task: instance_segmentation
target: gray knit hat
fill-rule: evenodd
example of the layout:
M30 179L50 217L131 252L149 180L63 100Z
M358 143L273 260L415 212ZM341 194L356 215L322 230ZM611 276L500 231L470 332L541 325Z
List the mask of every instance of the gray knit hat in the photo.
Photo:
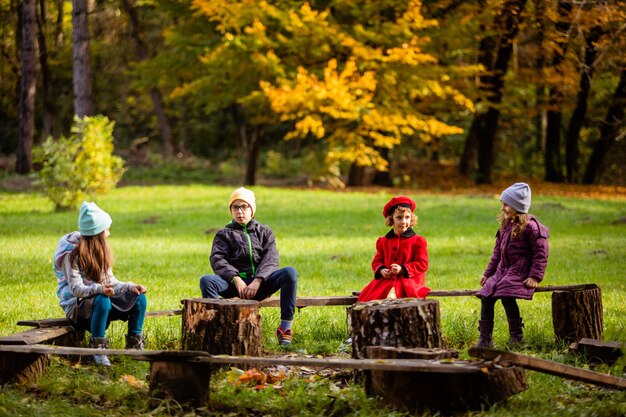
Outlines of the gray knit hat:
M524 183L515 183L503 191L500 198L501 201L514 209L519 213L528 213L531 202L531 190L528 184Z

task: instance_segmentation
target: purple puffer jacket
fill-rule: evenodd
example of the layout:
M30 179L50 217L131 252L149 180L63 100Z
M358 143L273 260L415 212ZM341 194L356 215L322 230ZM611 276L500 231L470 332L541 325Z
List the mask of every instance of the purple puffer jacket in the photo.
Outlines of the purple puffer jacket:
M529 216L529 222L522 235L515 239L511 238L512 224L507 225L503 231L499 230L496 236L496 241L493 253L484 275L489 278L483 287L476 295L480 297L492 297L496 298L509 297L524 299L532 299L535 289L525 287L524 282L528 277L534 277L540 281L543 279L548 260L548 228L542 224L533 216Z

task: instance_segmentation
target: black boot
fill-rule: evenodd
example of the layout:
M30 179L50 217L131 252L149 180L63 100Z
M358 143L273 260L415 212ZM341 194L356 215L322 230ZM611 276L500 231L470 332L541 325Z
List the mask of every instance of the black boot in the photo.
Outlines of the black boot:
M508 319L509 329L509 346L519 347L524 345L525 341L523 335L523 328L524 326L522 318L515 319Z
M97 349L108 349L108 339L104 337L92 337L90 340L90 347ZM107 355L93 355L93 359L95 364L105 366L111 366L111 363Z
M481 348L489 348L493 347L493 343L492 336L494 325L494 320L479 320L479 339L477 343L476 347Z
M142 333L137 335L126 335L126 349L132 349L143 350L145 346L145 339Z

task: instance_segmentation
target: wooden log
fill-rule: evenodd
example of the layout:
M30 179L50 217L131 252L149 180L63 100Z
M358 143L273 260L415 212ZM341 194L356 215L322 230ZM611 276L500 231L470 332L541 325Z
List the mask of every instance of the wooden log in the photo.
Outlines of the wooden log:
M576 350L587 357L592 362L596 363L600 362L605 364L612 365L622 356L626 350L626 344L618 342L604 341L586 338L581 338L576 345Z
M209 396L210 373L211 371L209 363L196 363L184 361L172 361L170 357L170 360L164 361L155 360L151 361L149 379L150 394L156 398L167 399L173 399L183 405L187 404L193 407L199 407L207 403Z
M491 360L505 364L514 364L524 368L553 375L584 382L616 389L626 389L626 379L579 368L547 360L535 358L525 355L485 348L478 348L474 347L469 349L469 354L474 357Z
M599 287L595 286L592 288L574 291L557 291L552 294L552 310L553 326L557 341L561 341L569 343L577 341L582 338L597 339L601 340L603 336L603 313L601 291Z
M357 303L351 310L352 340L352 357L358 359L366 357L365 346L384 346L414 348L443 348L443 342L440 323L439 303L435 300L409 299L397 299L395 300L380 300L364 303Z
M426 374L417 369L409 372L387 371L371 371L371 376L366 381L366 392L370 395L380 396L397 409L412 412L422 412L428 409L431 413L440 412L446 414L452 412L481 409L527 389L527 385L523 369L515 367L503 368L475 361L457 361L447 358L448 363L454 363L461 372L455 373L431 372ZM406 355L410 350L385 347L368 347L367 351L369 359L386 359ZM432 361L434 365L438 361Z
M34 381L41 376L50 363L50 356L46 354L34 353L24 353L4 352L0 357L0 384L11 382L23 383L27 381Z
M239 355L260 356L262 352L262 342L261 319L259 312L259 306L258 301L234 299L189 299L183 300L182 329L182 349L205 351L215 355L225 354L230 355Z
M366 346L366 356L369 358L403 359L439 359L458 358L458 353L459 352L447 349L435 349L419 348L399 348L384 346Z

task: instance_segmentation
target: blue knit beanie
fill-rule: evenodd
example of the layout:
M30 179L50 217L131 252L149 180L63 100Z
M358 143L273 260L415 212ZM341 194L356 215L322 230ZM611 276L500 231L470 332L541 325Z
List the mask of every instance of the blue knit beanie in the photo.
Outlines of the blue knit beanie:
M519 213L528 213L531 202L531 190L528 184L524 183L515 183L503 191L500 198L501 201L511 207Z
M79 231L82 236L95 236L109 228L112 223L110 215L98 207L95 203L84 201L81 206L78 219L78 225Z

